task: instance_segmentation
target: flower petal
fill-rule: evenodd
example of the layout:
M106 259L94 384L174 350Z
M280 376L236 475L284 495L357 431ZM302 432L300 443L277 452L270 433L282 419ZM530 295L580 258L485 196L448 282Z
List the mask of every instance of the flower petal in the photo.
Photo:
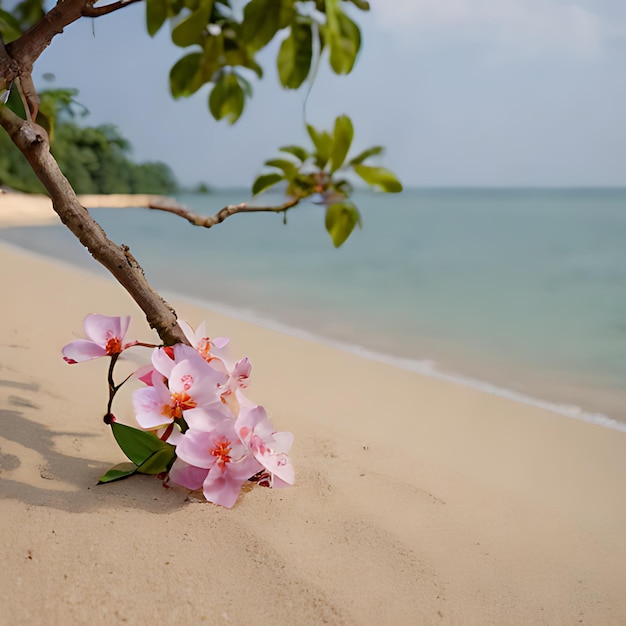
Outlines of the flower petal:
M96 314L89 314L84 321L84 329L87 336L93 341L104 348L110 338L115 337L122 342L130 323L130 315L123 318L118 316L114 317Z
M169 394L166 402L156 385L135 390L132 395L132 400L136 421L141 428L149 430L155 429L168 424L174 420L171 417L163 414L163 406L169 402Z
M204 432L190 428L184 435L176 448L176 452L177 456L186 462L200 468L209 469L216 463L216 457L211 455L210 451L213 446L213 438L210 432Z
M177 484L192 490L196 490L202 487L203 483L207 476L208 470L203 468L199 468L189 464L179 458L176 459L169 473L170 480L171 480Z
M62 351L64 359L69 363L73 363L84 362L89 360L106 356L106 350L101 346L91 341L83 339L79 339L72 342L63 347Z

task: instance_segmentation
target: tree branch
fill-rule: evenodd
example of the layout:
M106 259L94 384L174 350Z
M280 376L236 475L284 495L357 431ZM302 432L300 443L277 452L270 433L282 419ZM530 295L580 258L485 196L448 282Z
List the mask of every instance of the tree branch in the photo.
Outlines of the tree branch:
M154 210L158 210L172 213L185 219L193 225L208 228L223 222L229 217L238 213L268 212L281 213L295 206L300 202L300 198L294 198L278 206L268 207L249 205L246 203L242 203L235 205L228 205L212 216L208 216L197 214L191 211L185 206L170 199L166 199L155 197L145 207Z
M178 324L175 312L150 285L146 279L144 273L127 246L118 246L109 240L102 228L79 202L73 189L59 168L49 149L49 141L45 130L36 124L22 119L4 106L0 106L0 124L8 133L12 140L24 155L51 197L54 209L62 221L87 249L96 260L108 269L142 309L150 326L156 330L164 343L168 345L179 342L187 342Z
M87 0L60 0L45 16L23 35L14 41L6 45L7 50L10 56L19 66L21 72L32 73L32 66L56 35L62 33L65 27L82 17L82 12L87 4Z
M144 1L142 0L119 0L119 1L100 7L95 7L91 5L86 5L82 12L82 16L94 18L111 13L137 2Z

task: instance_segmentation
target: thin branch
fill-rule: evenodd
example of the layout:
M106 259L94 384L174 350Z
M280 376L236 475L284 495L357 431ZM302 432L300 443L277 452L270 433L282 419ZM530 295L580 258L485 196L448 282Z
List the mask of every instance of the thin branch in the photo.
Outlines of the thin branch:
M100 7L95 7L91 5L87 5L82 12L82 16L94 18L111 13L130 5L144 0L119 0L119 1Z
M300 202L301 198L293 198L278 206L256 206L245 203L241 203L236 205L228 205L212 216L207 216L198 214L191 211L185 206L170 199L153 198L147 204L146 208L168 212L175 214L187 220L193 225L208 228L223 222L229 217L238 213L268 212L281 213L295 206Z

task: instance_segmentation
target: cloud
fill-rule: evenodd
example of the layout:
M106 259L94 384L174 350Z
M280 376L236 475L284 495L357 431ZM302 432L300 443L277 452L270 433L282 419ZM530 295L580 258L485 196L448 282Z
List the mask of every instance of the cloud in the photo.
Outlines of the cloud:
M599 52L611 26L601 16L571 1L559 0L395 0L387 3L374 3L373 9L374 17L382 29L406 41L414 40L424 36L453 36L457 42L469 41L482 43L496 48L498 52L527 56L541 56L547 53L581 56L593 56Z

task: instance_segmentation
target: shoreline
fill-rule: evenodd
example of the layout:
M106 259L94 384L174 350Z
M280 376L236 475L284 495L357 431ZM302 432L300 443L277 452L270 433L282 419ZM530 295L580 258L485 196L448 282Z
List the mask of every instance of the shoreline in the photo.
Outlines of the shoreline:
M281 322L249 308L241 308L217 301L206 300L169 290L162 290L169 300L185 301L197 307L212 310L229 317L290 336L311 341L375 362L395 367L418 375L459 385L494 396L500 397L529 406L536 407L559 415L621 432L626 432L626 423L602 413L591 412L575 405L555 402L539 398L444 368L434 361L427 358L418 360L372 350L366 347L319 334Z
M180 315L195 326L204 318L217 335L229 336L237 356L249 355L253 365L250 398L264 405L278 428L293 431L296 486L283 490L252 489L229 511L191 500L184 489L163 489L159 480L143 477L95 487L96 478L122 457L100 417L106 403L106 364L97 362L69 366L61 361L60 346L81 335L82 318L89 312L132 316L130 336L146 340L148 331L134 302L113 279L1 244L0 262L14 271L2 273L2 289L10 296L0 312L0 517L3 533L0 555L6 565L0 577L5 593L5 615L11 623L133 623L182 618L192 623L283 621L306 624L439 623L446 625L595 623L616 624L626 621L623 581L626 571L626 502L622 496L626 466L626 435L475 390L366 359L308 340L252 325L181 300L173 301Z
M462 385L493 395L506 398L572 418L599 425L614 430L626 432L626 422L599 411L592 411L581 407L579 402L549 400L536 393L515 390L482 378L462 373L458 369L448 367L430 358L414 359L383 352L340 339L319 334L291 324L283 322L249 308L198 298L167 289L161 289L166 293L171 294L171 298L179 300L183 299L203 308L211 308L232 317L297 337L302 337L382 363L389 364L421 375ZM49 197L10 192L0 194L0 229L15 226L47 225L58 223L58 218L52 209ZM118 208L144 205L156 197L144 194L114 194L110 195L79 195L80 202L87 208L100 208L105 207ZM32 252L49 258L46 253ZM52 257L62 262L58 257Z
M28 194L11 190L11 191L0 190L0 228L56 224L60 223L59 218L52 208L52 201L47 195L39 194ZM77 196L80 203L86 208L121 208L141 206L145 206L156 199L160 199L164 197L147 194L85 194Z

